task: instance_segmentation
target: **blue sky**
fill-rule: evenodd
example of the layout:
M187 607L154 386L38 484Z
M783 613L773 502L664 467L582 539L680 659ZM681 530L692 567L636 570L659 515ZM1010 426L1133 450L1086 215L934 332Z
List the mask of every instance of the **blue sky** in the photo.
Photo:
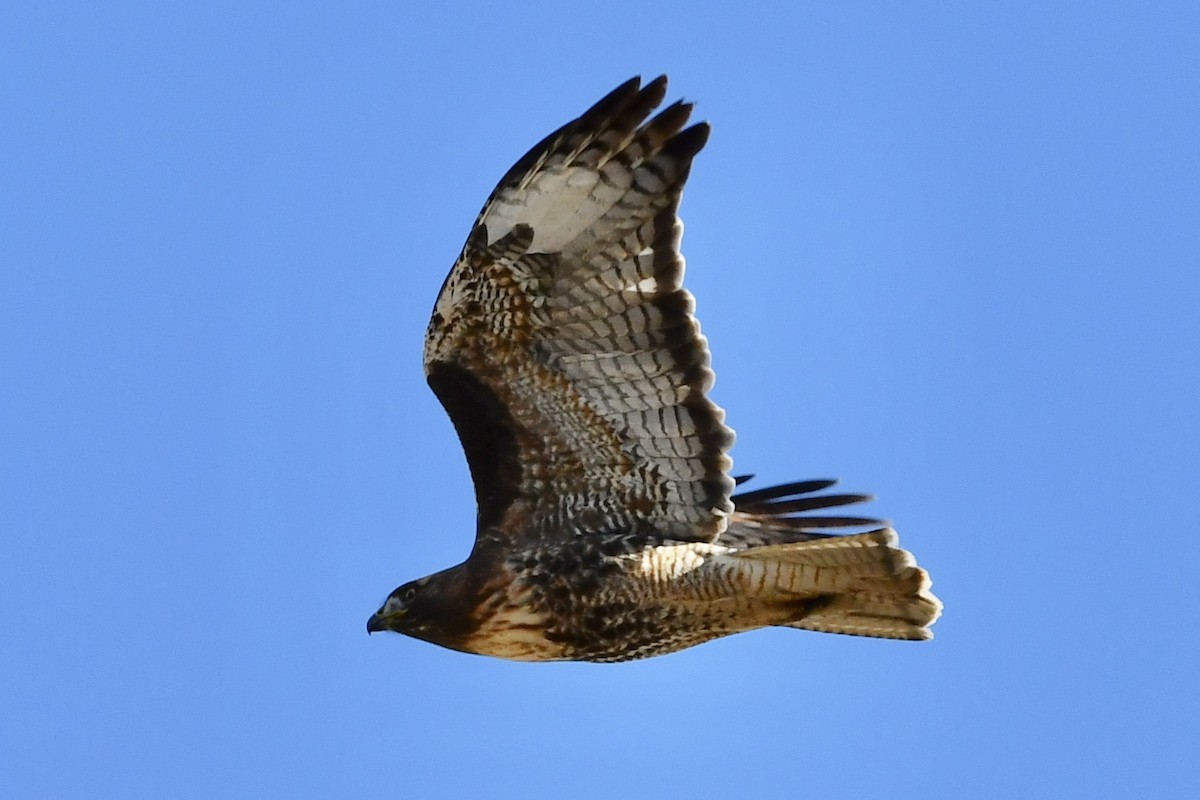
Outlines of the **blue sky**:
M1197 791L1197 538L1191 520L1200 469L1200 13L1193 4L768 3L742 12L695 4L277 4L7 4L0 16L0 368L0 773L11 797L1131 797L1194 797ZM396 584L461 560L473 538L473 492L452 428L421 376L421 339L436 292L487 192L528 147L630 75L663 73L715 128L683 200L688 279L714 353L718 399L739 435L735 465L767 482L838 475L847 491L867 490L931 573L947 609L930 644L883 642L779 630L741 635L665 658L623 665L522 665L468 656L397 636L366 636L364 620Z

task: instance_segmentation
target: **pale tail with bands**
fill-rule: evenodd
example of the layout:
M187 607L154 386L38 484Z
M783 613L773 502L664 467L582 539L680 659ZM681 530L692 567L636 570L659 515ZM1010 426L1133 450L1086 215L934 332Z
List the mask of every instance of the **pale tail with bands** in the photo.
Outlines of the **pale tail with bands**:
M814 539L807 541L756 547L736 553L736 560L747 562L744 566L756 572L763 571L768 583L767 591L812 600L798 605L804 615L786 626L814 631L910 640L932 639L930 627L941 613L942 605L930 590L931 582L926 572L917 566L912 555L898 546L898 537L892 529L884 528L862 534Z

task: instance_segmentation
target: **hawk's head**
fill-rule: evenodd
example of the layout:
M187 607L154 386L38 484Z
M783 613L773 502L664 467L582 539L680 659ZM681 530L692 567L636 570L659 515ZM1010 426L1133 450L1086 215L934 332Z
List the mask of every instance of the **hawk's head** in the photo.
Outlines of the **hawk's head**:
M475 627L473 620L475 604L466 600L460 566L404 584L393 591L377 612L370 617L367 623L368 632L393 631L460 650L463 637Z
M429 587L434 575L403 584L391 593L377 612L370 617L367 623L367 629L369 633L388 630L417 636L419 630L427 628L437 622L429 613L430 600L439 593L437 587Z

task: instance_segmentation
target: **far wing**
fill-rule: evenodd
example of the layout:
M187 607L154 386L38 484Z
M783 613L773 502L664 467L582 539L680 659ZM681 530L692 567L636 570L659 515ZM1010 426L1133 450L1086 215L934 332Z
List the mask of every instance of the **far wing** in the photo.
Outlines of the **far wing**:
M877 518L842 514L831 510L872 500L871 495L856 493L820 493L838 483L832 479L817 479L790 483L736 494L731 498L736 510L730 515L728 528L719 540L721 544L740 549L793 543L834 536L828 529L851 529L882 528L887 522ZM753 476L741 476L735 479L739 487Z
M725 528L733 486L726 452L734 440L721 411L706 395L714 380L707 343L693 314L693 298L682 286L684 262L679 250L682 227L676 213L691 161L709 137L706 123L684 129L692 106L677 102L647 121L667 90L665 75L641 87L638 78L623 84L580 117L542 141L509 171L487 202L436 303L425 343L425 367L430 384L456 425L476 485L480 530L589 532L650 531L662 539L710 541Z

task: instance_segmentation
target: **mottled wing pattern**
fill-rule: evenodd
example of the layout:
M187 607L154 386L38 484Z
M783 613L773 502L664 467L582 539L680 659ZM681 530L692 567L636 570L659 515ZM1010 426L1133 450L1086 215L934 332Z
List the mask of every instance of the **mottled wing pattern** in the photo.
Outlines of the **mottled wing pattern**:
M666 78L661 77L641 87L637 78L619 87L576 120L550 135L514 166L489 198L438 298L425 341L425 365L429 382L452 418L464 447L476 487L480 530L615 532L634 529L677 541L711 541L725 528L733 486L726 452L734 439L721 410L706 397L713 380L708 347L693 314L693 298L682 286L684 262L679 250L682 227L676 212L692 160L709 136L706 123L685 128L692 106L677 102L646 121L665 96Z

